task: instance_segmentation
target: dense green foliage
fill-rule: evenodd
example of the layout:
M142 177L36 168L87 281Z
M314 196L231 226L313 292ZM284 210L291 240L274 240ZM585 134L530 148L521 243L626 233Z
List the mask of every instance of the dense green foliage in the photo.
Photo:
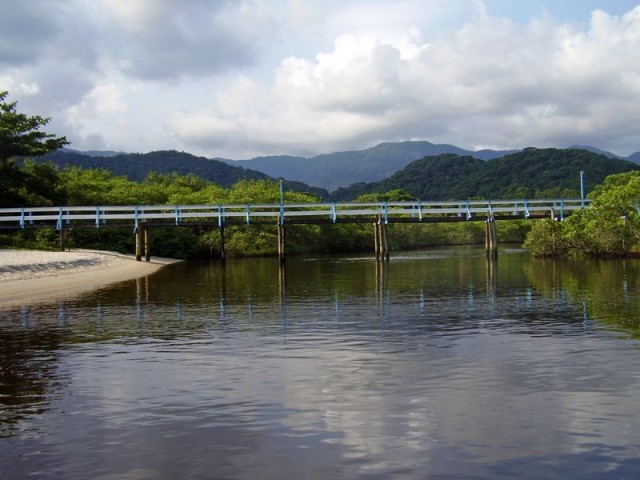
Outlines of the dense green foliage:
M625 160L613 159L585 150L575 149L542 149L528 148L523 151L485 162L469 156L462 157L452 154L427 157L412 163L389 178L378 183L358 184L332 192L330 199L337 201L346 201L368 193L381 193L400 188L419 200L442 200L468 198L485 198L489 199L506 198L574 197L580 196L580 171L585 171L585 191L590 191L608 175L640 169L639 165Z
M626 256L634 253L640 241L640 202L640 171L608 176L601 185L597 186L589 196L593 201L591 208L578 211L562 222L556 222L550 219L540 222L536 222L528 236L524 245L536 256L560 256L577 255L597 257L610 256Z
M9 92L0 91L0 207L28 205L35 201L41 201L48 197L53 197L53 192L46 191L47 177L50 169L40 168L32 163L27 164L27 168L20 169L13 159L17 157L34 156L40 156L60 148L68 143L65 137L60 137L41 131L41 128L47 125L51 119L38 116L30 116L17 112L16 102L5 102Z

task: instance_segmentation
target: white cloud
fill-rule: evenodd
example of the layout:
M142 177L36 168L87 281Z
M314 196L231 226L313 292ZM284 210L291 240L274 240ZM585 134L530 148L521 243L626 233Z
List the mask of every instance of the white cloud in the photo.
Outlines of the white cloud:
M308 0L254 0L216 1L140 0L125 2L113 0L48 2L33 0L10 9L0 6L0 24L17 25L29 34L12 37L13 27L0 31L0 90L7 89L26 111L54 117L53 126L84 148L95 137L124 150L150 150L172 146L203 155L237 158L271 153L310 154L334 150L363 148L385 140L422 139L465 146L488 145L504 148L590 144L624 154L640 150L640 6L619 17L596 10L587 22L563 23L546 14L526 22L493 15L494 2L477 0L399 1L375 0L319 3Z
M127 75L150 80L174 80L184 76L207 75L228 69L252 64L270 27L271 19L263 4L251 2L230 2L222 0L193 0L186 2L175 0L140 0L133 2L123 2L116 0L101 0L100 14L105 15L110 21L106 23L111 31L109 37L113 44L109 50L104 50L113 58L120 57L123 69Z
M372 34L339 36L332 51L317 54L314 59L290 57L283 60L276 71L274 87L255 87L231 113L222 106L230 103L228 95L221 95L207 110L181 116L181 135L186 142L185 128L190 122L199 124L199 138L206 138L203 118L216 119L205 148L215 149L217 141L240 144L242 138L248 150L265 147L270 139L274 149L292 149L293 153L308 150L327 151L331 148L348 147L359 141L361 146L390 139L416 137L464 145L488 144L509 148L537 145L567 146L574 143L597 142L599 146L630 151L640 149L637 112L640 108L640 11L640 6L621 18L595 11L587 31L557 23L548 17L536 20L525 26L507 20L480 16L458 31L427 44L420 43L420 35L406 35L402 43L395 44ZM224 139L212 134L224 123Z

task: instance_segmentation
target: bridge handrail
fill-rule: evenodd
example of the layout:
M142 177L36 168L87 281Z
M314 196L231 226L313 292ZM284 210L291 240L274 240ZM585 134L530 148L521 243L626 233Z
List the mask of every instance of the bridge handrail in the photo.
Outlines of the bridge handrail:
M59 229L73 221L93 221L97 227L111 220L132 220L137 227L138 221L172 219L177 225L185 220L217 219L219 226L223 225L226 218L245 218L248 224L252 218L273 218L283 222L285 218L319 217L328 218L335 222L338 218L380 216L386 223L389 219L411 216L422 221L423 216L434 215L456 215L470 220L475 215L487 215L490 219L496 214L523 215L526 219L533 212L549 212L563 216L565 212L570 212L590 206L589 199L526 199L419 201L292 203L276 204L261 203L253 204L238 204L146 205L115 205L0 208L0 226L17 223L20 227L37 222L54 222Z

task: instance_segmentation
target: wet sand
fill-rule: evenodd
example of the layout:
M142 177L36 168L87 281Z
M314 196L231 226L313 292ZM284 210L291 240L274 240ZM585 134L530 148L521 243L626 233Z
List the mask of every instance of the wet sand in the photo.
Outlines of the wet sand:
M149 275L166 265L180 261L166 258L152 258L150 262L136 262L135 257L117 253L91 250L75 250L63 252L56 252L25 250L0 250L0 307L13 305L38 303L64 297L69 297L114 283Z

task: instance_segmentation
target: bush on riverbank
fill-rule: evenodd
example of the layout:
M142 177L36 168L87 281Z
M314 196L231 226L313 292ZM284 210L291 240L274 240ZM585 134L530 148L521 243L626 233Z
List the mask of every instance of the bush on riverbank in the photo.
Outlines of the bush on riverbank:
M630 172L608 176L589 196L592 200L591 208L580 210L560 223L550 219L535 223L523 245L536 256L543 257L579 256L598 257L623 257L637 254L637 246L640 241L640 172Z

